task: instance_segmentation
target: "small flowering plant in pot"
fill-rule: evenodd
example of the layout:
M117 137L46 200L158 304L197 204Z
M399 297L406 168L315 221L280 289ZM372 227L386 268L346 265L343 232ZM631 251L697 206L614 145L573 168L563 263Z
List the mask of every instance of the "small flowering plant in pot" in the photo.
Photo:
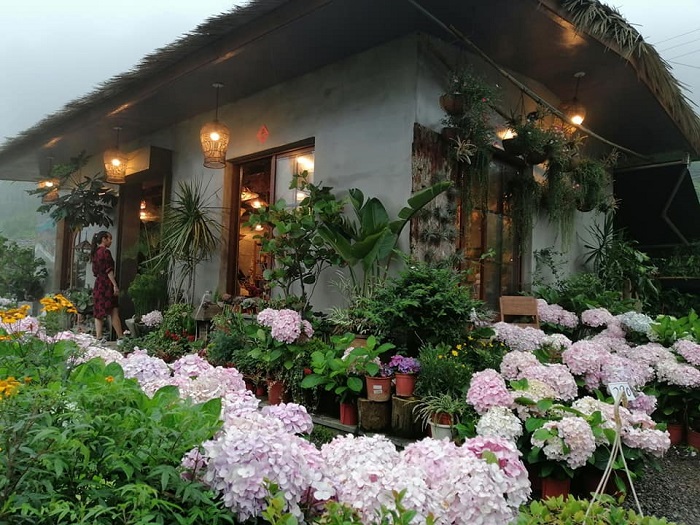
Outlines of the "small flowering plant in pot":
M388 364L389 368L394 371L396 387L396 395L402 397L411 397L414 392L416 384L416 377L420 369L420 362L417 358L403 356L399 354L395 354L390 360Z

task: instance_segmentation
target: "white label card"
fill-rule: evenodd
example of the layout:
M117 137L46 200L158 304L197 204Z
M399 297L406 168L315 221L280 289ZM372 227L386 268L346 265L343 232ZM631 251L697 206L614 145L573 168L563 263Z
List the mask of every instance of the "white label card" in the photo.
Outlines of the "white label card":
M629 402L635 399L635 396L633 391L627 382L615 382L613 383L609 383L607 387L609 392L613 397L616 402L619 399L623 392Z
M373 392L377 394L381 394L383 392L383 388L382 385L373 385Z

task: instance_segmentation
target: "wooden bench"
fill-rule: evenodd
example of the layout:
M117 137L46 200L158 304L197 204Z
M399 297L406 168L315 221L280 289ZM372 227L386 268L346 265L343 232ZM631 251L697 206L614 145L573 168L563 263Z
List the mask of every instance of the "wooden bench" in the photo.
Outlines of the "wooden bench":
M537 307L537 302L536 298L527 296L500 296L500 320L503 322L509 322L524 327L530 326L536 328L540 327L539 317ZM523 316L532 319L529 321L522 321Z

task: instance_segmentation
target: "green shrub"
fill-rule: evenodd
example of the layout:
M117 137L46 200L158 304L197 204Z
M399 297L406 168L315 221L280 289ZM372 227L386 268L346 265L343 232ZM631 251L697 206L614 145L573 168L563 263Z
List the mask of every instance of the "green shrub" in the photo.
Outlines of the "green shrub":
M435 266L431 266L425 263L408 261L407 266L397 277L378 286L371 300L371 308L374 318L378 321L380 331L385 334L384 338L414 357L423 344L436 344L442 342L450 345L455 344L465 336L473 309L482 309L483 304L480 300L473 298L470 289L462 284L462 274L452 268Z
M115 363L105 365L101 360L94 360L69 370L64 361L74 343L63 342L55 345L31 343L31 353L17 343L2 342L0 346L0 378L11 371L18 377L28 377L15 392L0 402L0 523L47 525L51 524L174 523L233 523L233 516L213 492L199 483L183 478L180 463L184 454L213 436L220 427L221 402L217 399L197 405L179 399L176 387L163 387L151 398L142 391L134 379L124 379L121 367Z
M552 498L542 501L533 501L529 506L523 507L515 525L542 525L549 524L554 525L565 524L584 523L584 517L590 504L589 500L580 500L570 496L565 501L562 497ZM667 520L649 516L642 517L630 509L625 509L615 505L612 498L604 496L601 503L595 502L590 512L587 523L591 525L656 525L671 524Z
M34 249L29 247L21 247L15 242L0 235L0 297L8 298L12 297L18 300L37 300L43 296L45 282L48 276L44 260L34 256Z
M213 322L214 329L210 334L207 350L207 360L215 366L221 366L232 363L241 373L253 373L248 367L254 362L247 355L251 348L251 339L246 328L248 323L242 314L230 311L226 311L214 317Z

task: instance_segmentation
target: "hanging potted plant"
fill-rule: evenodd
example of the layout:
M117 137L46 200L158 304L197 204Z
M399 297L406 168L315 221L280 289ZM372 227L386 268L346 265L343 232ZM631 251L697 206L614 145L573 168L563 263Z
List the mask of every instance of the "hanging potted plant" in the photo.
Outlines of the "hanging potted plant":
M526 173L521 176L517 176L510 179L507 184L508 191L505 197L509 210L509 214L512 218L516 234L521 243L530 232L533 224L533 217L537 214L539 209L543 191L541 184L537 181L531 173Z
M610 193L611 177L606 168L604 163L598 160L590 158L585 158L575 167L571 173L571 178L579 187L579 197L576 206L579 211L588 212L596 208L603 206L610 201Z
M505 151L514 156L521 156L529 165L536 165L548 161L556 161L562 157L566 142L566 136L561 128L545 125L543 121L544 115L543 111L535 111L524 117L513 117L509 122L509 127L514 134L512 138L503 140L502 144Z
M574 229L574 224L575 214L580 198L580 188L574 182L569 174L562 172L558 164L551 164L547 172L547 180L545 186L543 201L546 207L549 219L553 223L558 225L562 238L562 243L565 247L569 242Z

